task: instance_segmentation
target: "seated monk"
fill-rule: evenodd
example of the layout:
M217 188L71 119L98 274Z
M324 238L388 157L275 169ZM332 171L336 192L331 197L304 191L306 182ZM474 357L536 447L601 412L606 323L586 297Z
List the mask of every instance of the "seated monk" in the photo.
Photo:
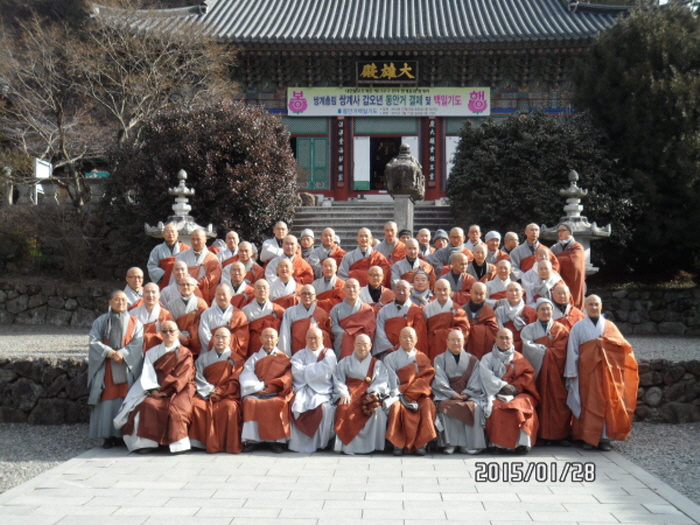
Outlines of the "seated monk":
M461 306L467 303L470 297L469 293L473 284L477 282L475 278L467 273L466 270L469 263L467 256L460 252L453 254L451 261L451 265L441 277L447 280L450 284L452 291L452 299L457 305Z
M164 242L154 247L149 256L147 264L147 268L149 275L151 281L159 285L162 289L169 284L173 265L176 257L181 252L191 248L178 240L179 233L176 226L172 223L168 223L164 228L163 233Z
M322 276L312 283L315 290L319 307L328 312L330 312L335 305L340 303L345 298L344 294L344 290L345 281L336 276L337 270L337 265L335 259L331 258L326 258L321 264Z
M283 241L283 254L269 261L265 269L265 277L272 287L279 277L277 273L277 267L282 260L289 260L292 264L292 271L291 276L299 285L309 284L314 281L314 274L312 269L308 262L302 257L299 244L296 237L292 235L286 235Z
M202 229L196 229L191 235L192 248L179 253L176 257L176 260L183 261L187 264L189 274L195 278L205 300L209 305L213 299L216 287L221 280L222 270L221 264L215 255L206 248L206 232Z
M337 364L334 351L323 344L323 334L319 328L313 326L307 331L305 348L296 353L291 360L294 394L294 398L291 408L291 434L288 445L289 451L310 453L327 447L332 437L335 417L335 406L332 402L333 386L332 378Z
M394 302L383 307L377 315L373 351L373 356L382 360L386 354L395 351L400 345L400 333L404 327L412 327L415 331L417 338L415 347L426 355L428 347L428 341L426 324L422 309L414 304L410 299L412 287L408 282L401 280L396 285L394 291L396 297Z
M160 331L162 323L167 320L175 321L173 317L169 311L160 305L160 293L158 287L155 283L148 283L143 288L143 301L141 305L131 310L130 314L134 316L143 324L144 332L143 349L144 353L151 348L161 343Z
M167 445L172 453L183 452L190 449L188 431L192 410L192 399L196 390L194 382L195 368L192 353L185 347L179 344L179 329L174 321L164 321L161 330L162 343L149 350L145 355L142 373L139 379L130 389L114 422L117 428L123 427L124 441L129 451L139 450L146 451L156 450L159 445Z
M486 244L478 244L473 250L474 259L467 267L466 272L473 277L477 281L485 283L496 277L496 266L487 262L486 258L488 250Z
M500 300L505 299L507 286L512 282L510 278L512 268L509 260L500 260L496 266L496 277L486 283L487 293L486 304L495 310Z
M263 279L254 282L254 300L242 309L248 321L250 335L247 356L249 357L260 349L261 343L260 337L264 328L270 327L275 329L276 334L281 324L285 309L282 307L269 301L270 285Z
M486 304L486 286L482 283L475 283L472 287L470 301L463 308L470 326L465 347L466 351L480 359L492 349L495 342L495 337L498 330L498 322L494 310Z
M224 268L222 278L222 284L227 284L231 287L232 293L231 304L236 308L242 309L242 307L250 303L254 298L253 287L245 280L246 272L243 262L237 261ZM225 280L223 276L229 277Z
M226 248L215 254L221 263L222 269L239 260L238 259L238 247L240 240L237 232L233 231L228 231L225 237L225 242Z
M428 341L427 348L427 355L432 361L441 353L440 348L446 348L448 334L455 329L459 330L464 336L469 334L470 325L464 310L454 303L450 297L451 289L449 282L445 279L439 279L435 285L436 300L424 307L423 314L425 318Z
M373 237L369 229L365 228L361 228L358 232L356 238L358 247L345 255L342 260L338 270L338 274L340 278L347 281L350 278L354 278L359 282L361 287L367 285L369 281L368 275L369 269L373 266L379 266L383 269L384 280L382 284L390 287L391 265L387 259L379 252L372 248Z
M524 287L526 291L526 303L530 306L534 307L537 302L540 298L552 299L552 291L557 284L564 284L559 275L552 270L551 264L547 259L538 263L537 268L538 277L535 281L530 283Z
M381 284L385 281L383 269L379 266L374 266L369 269L368 277L369 281L367 285L361 288L360 295L360 299L365 303L371 306L376 314L384 306L394 301L395 297L394 292L388 287Z
M372 341L366 334L360 334L355 340L353 353L339 362L333 375L334 391L337 403L335 423L336 436L334 450L349 455L370 453L384 450L387 419L386 411L381 407L382 401L389 396L388 372L382 361L371 356Z
M194 292L198 283L194 278L187 276L180 285L180 296L171 300L165 305L175 319L179 329L179 336L180 344L186 347L192 352L193 356L197 356L200 352L201 348L198 332L201 314L208 308L207 303L202 299L196 296Z
M318 280L322 275L322 263L328 258L334 259L336 263L336 269L339 266L346 252L339 247L336 241L336 232L331 228L325 228L321 235L321 245L313 249L308 261L314 271L314 275Z
M487 418L486 427L489 440L494 446L515 451L520 454L527 454L536 441L538 426L536 408L539 398L534 379L535 373L528 360L515 350L512 332L507 328L497 331L496 342L492 351L480 361L482 383L487 396L486 414Z
M500 302L498 307L495 310L496 317L500 328L508 328L511 332L516 351L521 352L522 346L520 332L526 325L535 321L537 316L534 310L529 306L525 305L523 298L523 289L517 282L511 282L508 286L506 292L506 299Z
M265 273L263 267L259 265L255 262L253 257L254 253L253 246L248 242L244 241L239 244L238 251L239 260L244 266L246 272L245 279L248 283L252 285L257 281L265 278Z
M362 302L359 297L360 285L356 279L351 278L346 281L344 289L345 295L345 300L333 308L330 313L334 347L338 361L352 353L355 339L358 335L363 333L373 338L376 327L376 321L374 311L370 306Z
M583 307L584 296L586 287L585 283L586 275L586 260L585 249L580 243L576 242L573 236L573 224L569 222L563 222L558 227L559 242L551 247L551 251L555 254L560 265L560 274L563 280L569 287L571 291L574 306L580 309Z
M526 291L541 279L538 271L540 263L547 261L550 253L551 253L547 248L540 244L534 254L535 258L535 262L530 269L522 274L520 280L521 284ZM552 270L550 273L559 280L562 280L558 273Z
M538 438L566 446L570 445L569 439L571 432L571 412L566 404L567 392L563 375L566 359L569 331L566 327L552 319L553 305L548 299L540 298L536 308L538 320L526 326L521 332L523 344L523 354L535 370L536 388L541 398L537 408L539 423Z
M384 402L389 411L386 438L394 447L394 455L398 456L413 452L424 457L426 453L426 445L437 436L434 424L436 416L436 409L431 397L432 392L431 385L435 375L435 371L426 355L416 349L417 337L414 328L406 326L400 333L401 346L397 350L387 355L384 361L388 374L391 397Z
M398 225L393 221L389 221L383 226L384 240L379 243L375 246L375 250L382 254L389 262L390 266L403 259L406 255L405 248L403 242L397 237L398 231Z
M270 442L273 453L281 453L291 434L290 419L290 404L293 398L291 366L290 358L283 352L277 348L278 334L274 328L268 327L262 331L260 338L262 345L260 349L249 357L239 378L243 400L243 420L242 439L245 444L244 452L251 452L262 442Z
M189 429L190 442L192 447L205 449L209 453L225 452L230 453L240 453L243 449L241 441L242 413L240 393L239 376L245 361L230 348L231 334L227 328L221 327L214 332L212 350L201 354L195 362L196 373L195 377L196 391L193 401L192 422Z
M526 242L517 246L509 253L512 265L512 271L516 279L522 279L525 273L532 268L536 261L536 251L541 248L547 252L547 257L551 263L555 272L559 272L559 263L557 257L548 249L539 242L540 227L536 224L532 223L525 228Z
M289 356L293 356L299 351L305 348L307 344L306 338L308 330L315 326L322 331L324 348L332 348L332 342L330 318L328 313L318 305L313 285L304 285L300 293L300 303L288 309L284 313L280 329L280 340L277 346Z
M248 320L242 310L234 307L231 303L231 288L225 284L221 284L217 287L214 302L211 307L201 314L198 333L201 347L206 350L210 350L213 346L212 334L220 327L226 327L230 332L230 338L229 345L232 351L242 359L246 357L249 344L249 333Z
M460 453L477 454L486 448L484 408L486 404L486 397L481 383L479 361L476 357L464 351L464 336L460 330L454 328L447 337L447 350L436 357L434 361L435 375L432 386L437 412L437 419L439 431L438 445L443 447L443 454L452 455L457 447Z
M293 279L293 263L288 259L279 260L277 267L277 279L270 284L270 292L269 299L274 303L286 309L299 303L299 295L302 285Z
M574 324L584 318L585 314L579 309L572 305L572 300L570 291L567 285L562 283L556 286L552 292L553 310L553 319L557 322L564 325L570 330Z

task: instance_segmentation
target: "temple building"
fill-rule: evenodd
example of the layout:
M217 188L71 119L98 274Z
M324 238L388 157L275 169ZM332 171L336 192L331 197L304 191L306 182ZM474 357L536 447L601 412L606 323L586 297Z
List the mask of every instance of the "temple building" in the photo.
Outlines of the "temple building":
M468 120L477 123L487 117L504 118L515 112L527 112L540 108L556 116L571 112L572 72L576 61L597 34L615 22L616 17L630 9L568 0L208 0L194 7L164 10L143 18L144 28L170 27L200 28L238 48L236 78L241 85L240 98L249 104L262 105L282 118L292 134L291 145L299 166L299 189L343 201L360 195L371 200L386 195L383 177L385 164L398 153L400 143L407 143L424 168L427 201L443 198L460 129Z

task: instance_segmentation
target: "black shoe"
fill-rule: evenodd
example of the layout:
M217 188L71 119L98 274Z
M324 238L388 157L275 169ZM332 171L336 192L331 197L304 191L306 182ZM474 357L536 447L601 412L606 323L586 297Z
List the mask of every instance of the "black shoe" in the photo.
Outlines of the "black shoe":
M252 443L247 443L244 447L242 451L244 453L249 453L253 452L256 448L256 445Z
M522 446L518 446L515 450L516 454L521 455L525 455L529 453L531 448L532 447Z
M393 454L395 456L402 456L404 452L403 453L403 449L398 447L394 447Z
M419 456L426 456L427 451L426 450L426 446L418 448L415 452L415 454Z
M606 440L601 440L599 443L598 447L601 451L605 451L605 452L613 450L610 441Z
M272 443L271 445L271 449L273 453L280 454L284 452L284 447L279 443Z
M561 447L571 447L572 445L571 441L567 439L564 439L560 440L555 444Z
M103 441L102 448L105 449L109 449L113 448L114 444L113 438L105 438L104 443Z

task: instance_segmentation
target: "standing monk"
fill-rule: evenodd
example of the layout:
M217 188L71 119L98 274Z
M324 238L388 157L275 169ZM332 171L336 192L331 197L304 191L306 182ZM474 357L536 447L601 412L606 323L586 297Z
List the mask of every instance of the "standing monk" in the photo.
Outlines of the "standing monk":
M89 338L88 373L88 388L89 392L88 403L91 407L89 438L104 438L103 448L110 448L121 441L121 432L114 427L113 420L117 414L130 386L134 383L140 374L143 361L143 327L136 317L127 313L127 297L123 291L113 291L110 297L109 304L111 311L97 318L92 326Z
M387 418L381 401L389 396L389 389L387 369L382 362L371 356L372 341L366 334L360 334L355 340L353 354L340 361L334 374L334 390L337 402L335 425L336 437L334 451L351 455L371 453L377 450L384 450Z
M216 289L215 299L211 307L201 314L198 331L201 348L205 351L210 350L215 342L212 337L218 328L225 327L229 330L229 339L228 344L231 350L242 359L246 358L250 335L247 318L241 309L234 307L231 303L232 294L231 289L227 284L220 284Z
M144 334L143 349L144 353L151 348L162 342L160 335L162 323L167 320L174 320L170 312L160 305L160 293L158 287L155 283L148 283L143 288L143 301L141 305L132 309L130 313L138 319L142 323L144 330Z
M309 257L308 261L314 271L314 274L317 279L321 277L322 273L322 263L328 258L334 259L336 263L336 269L339 266L346 252L340 248L336 242L336 232L331 228L325 228L321 235L321 245L315 248Z
M285 310L280 329L280 339L278 347L290 357L306 347L308 330L313 327L317 327L322 331L324 347L332 348L331 326L329 314L317 304L315 289L312 285L305 285L300 292L300 303Z
M335 305L340 303L345 298L344 293L344 288L345 282L337 276L337 265L335 259L331 258L325 258L321 264L322 272L322 276L314 281L312 284L316 292L318 302L320 307L329 313Z
M127 285L124 289L129 304L128 309L130 310L141 305L142 303L144 273L139 267L132 267L127 271L126 276Z
M147 264L147 269L151 280L162 288L168 285L176 256L181 252L190 249L186 244L178 241L179 232L173 223L168 223L165 227L163 233L164 242L154 247L150 254Z
M521 279L526 272L531 269L536 260L535 253L539 248L544 248L548 253L548 258L552 264L554 271L559 272L559 263L557 257L547 248L540 244L539 239L540 229L537 224L531 223L525 228L526 242L516 247L509 253L511 260L513 273L517 279Z
M356 238L358 247L344 256L338 270L338 275L346 281L350 278L356 279L360 284L360 286L366 286L369 281L368 277L369 269L373 266L381 266L384 276L383 286L390 286L391 266L390 262L379 252L372 248L372 234L368 228L361 228L358 232Z
M405 327L400 334L401 347L385 357L384 363L388 371L391 397L384 402L390 409L386 437L394 446L394 456L414 452L422 457L426 454L426 445L437 436L434 424L436 416L436 409L431 397L432 392L431 385L435 375L435 371L426 355L416 349L417 336L413 327Z
M360 298L363 302L368 304L372 307L376 314L382 307L394 301L395 296L393 291L388 287L383 285L384 279L384 272L380 266L374 266L369 268L368 277L368 284L360 289Z
M576 242L573 236L573 224L568 222L563 222L558 227L559 242L552 246L551 250L558 259L560 267L559 273L564 281L569 287L573 298L573 303L576 308L583 308L583 303L585 290L586 266L586 260L585 251L583 247L580 243Z
M225 268L239 259L238 254L238 247L240 240L237 232L233 231L229 231L226 235L225 240L226 248L218 253L216 255L221 264L222 268Z
M417 339L416 345L417 349L426 354L428 342L426 324L422 309L410 300L412 286L404 280L399 280L395 287L395 301L383 307L376 316L376 330L374 340L373 355L381 359L387 352L392 352L400 346L400 334L403 328L409 326L415 330Z
M232 352L230 347L231 335L227 328L221 327L216 330L213 337L214 342L212 350L200 355L195 364L196 371L195 380L197 392L193 399L192 422L189 431L190 442L193 447L205 449L209 453L223 452L232 453L240 453L243 449L241 442L242 411L241 407L239 377L244 362L241 357Z
M194 382L195 370L192 353L178 342L179 331L177 325L171 321L166 321L161 328L161 335L163 342L146 353L142 373L138 381L131 387L119 413L115 419L115 425L124 427L124 440L130 452L136 450L152 451L160 445L167 445L172 453L183 452L190 449L188 431L192 409L192 399L196 390Z
M419 257L419 245L417 239L409 239L404 243L406 257L394 263L392 267L392 285L395 285L401 279L412 283L414 275L421 269L427 274L429 281L430 288L432 289L436 280L435 272L431 265Z
M463 308L468 320L470 326L465 347L466 351L474 355L479 359L491 351L495 342L495 337L498 330L498 322L494 311L486 302L487 287L482 283L475 283L472 288L470 301Z
M268 282L272 286L279 277L277 274L277 267L282 260L289 260L292 264L292 276L295 281L301 285L313 283L314 279L314 274L312 269L308 262L304 260L300 252L300 246L296 237L292 235L288 235L284 237L282 247L283 253L269 261L265 269L265 277Z
M383 226L384 240L375 246L375 250L381 253L389 262L392 265L404 258L406 254L403 242L400 241L397 236L398 232L398 225L393 221L389 221Z
M428 349L427 354L432 361L447 348L447 337L452 330L457 329L465 336L470 333L470 325L464 310L454 303L450 297L451 289L449 282L444 279L439 279L435 285L436 300L425 306L423 312L427 325Z
M566 358L569 329L552 319L553 305L548 299L539 299L536 309L538 320L526 326L521 333L523 344L523 354L535 369L536 385L540 398L537 410L539 425L538 437L543 440L557 442L565 446L571 445L568 440L571 433L571 412L566 404L567 392L563 375Z
M187 347L196 357L200 352L201 348L198 331L201 314L207 310L207 303L202 299L196 296L194 292L197 285L196 280L190 276L186 276L180 286L180 295L167 303L166 308L170 311L178 326L179 330L180 344Z
M611 449L610 440L626 440L631 430L632 418L635 410L639 380L638 368L631 345L626 341L612 321L607 320L602 314L602 301L597 295L591 295L585 300L586 317L574 325L569 337L564 375L567 379L568 398L567 403L573 414L573 438L583 440L586 450L596 446L605 452Z
M249 357L260 349L261 343L261 335L264 329L269 327L274 328L276 335L280 327L285 309L282 307L269 301L270 287L266 280L262 279L255 282L254 287L254 300L242 309L248 321L250 335L247 356Z
M330 312L331 324L334 340L334 348L338 361L352 353L355 339L358 335L364 333L373 339L376 327L375 313L372 307L361 301L359 297L360 287L359 282L352 278L346 281L344 289L345 295L345 300L334 307Z
M499 326L499 328L508 328L511 332L516 350L520 352L522 348L522 343L520 335L520 331L527 325L535 321L537 316L534 310L529 306L525 305L523 298L524 293L522 287L517 282L511 282L506 289L506 299L500 302L495 311Z
M290 358L276 346L279 339L277 331L271 327L266 327L260 337L262 346L248 358L239 379L243 398L243 423L242 439L245 443L244 452L252 452L260 442L270 442L272 451L276 453L284 452L283 446L291 435L290 418L290 403L293 397L292 387L293 383Z
M569 289L567 285L562 283L556 286L552 292L553 310L553 319L567 327L570 331L574 324L584 318L585 314L577 308L573 306Z
M192 249L184 251L177 255L176 260L184 261L188 267L188 273L195 278L205 300L209 305L214 297L216 287L221 280L222 270L221 264L215 254L209 251L206 246L206 232L202 229L197 229L191 234Z

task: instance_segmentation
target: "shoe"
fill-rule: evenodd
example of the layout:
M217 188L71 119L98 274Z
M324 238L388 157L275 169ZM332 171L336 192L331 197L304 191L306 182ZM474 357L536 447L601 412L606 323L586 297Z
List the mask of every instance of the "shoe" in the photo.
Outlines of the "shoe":
M114 437L113 439L112 437L113 446L118 447L125 447L126 445L123 439L123 438L118 437Z
M447 455L452 455L455 451L455 447L453 446L448 446L444 448L443 453Z
M599 443L599 447L598 445L599 450L607 452L612 450L612 447L610 441L606 440L601 440Z
M531 447L523 446L518 446L515 450L516 454L521 455L525 455L529 453L531 449Z
M583 449L586 450L593 450L594 447L591 444L584 442L582 446Z
M480 454L483 450L484 449L469 449L466 447L460 447L459 450L460 453L471 455L476 455Z
M394 447L393 454L395 456L402 456L403 454L403 449L398 447Z
M272 443L271 445L271 449L273 453L278 454L280 454L284 452L284 450L283 446L279 443Z
M114 445L113 438L105 438L103 443L102 446L103 449L111 449Z
M425 447L421 447L416 450L415 454L419 456L425 456L427 452L426 451L426 447L424 446ZM454 447L453 450L454 452Z
M563 439L556 442L556 445L563 447L571 447L572 444L570 440L566 439Z
M140 448L142 449L138 449L135 451L139 454L148 454L158 449L156 448Z
M244 447L242 452L245 453L250 453L254 451L256 449L256 445L252 443L246 443Z

